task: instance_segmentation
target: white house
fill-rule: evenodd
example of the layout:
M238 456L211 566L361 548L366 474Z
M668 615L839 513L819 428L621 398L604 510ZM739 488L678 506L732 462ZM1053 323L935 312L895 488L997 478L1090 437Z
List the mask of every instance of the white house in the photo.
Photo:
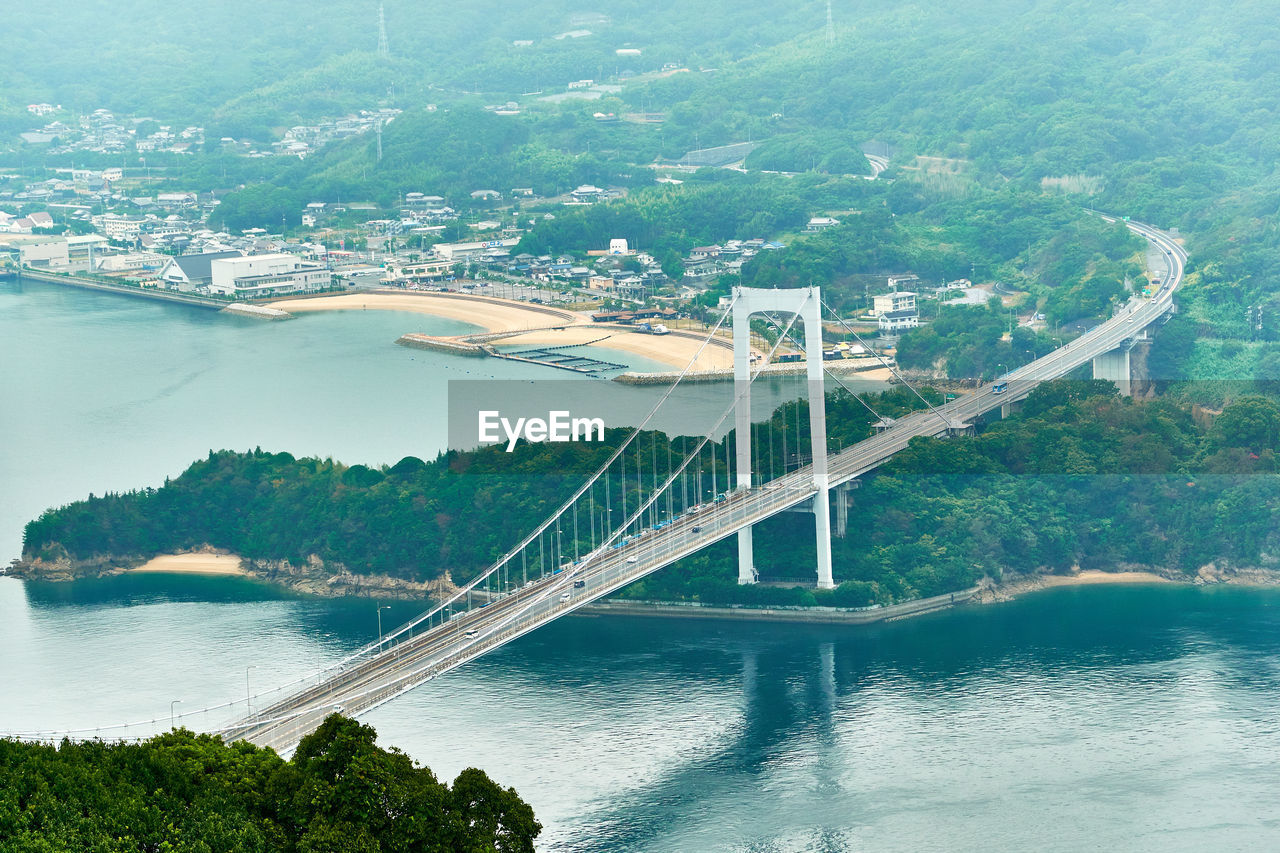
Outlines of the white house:
M917 311L917 293L909 291L893 291L888 293L876 295L873 299L873 307L875 315L880 315L904 311Z
M878 327L880 331L894 332L919 327L919 315L913 308L912 310L896 311L880 313L877 319Z

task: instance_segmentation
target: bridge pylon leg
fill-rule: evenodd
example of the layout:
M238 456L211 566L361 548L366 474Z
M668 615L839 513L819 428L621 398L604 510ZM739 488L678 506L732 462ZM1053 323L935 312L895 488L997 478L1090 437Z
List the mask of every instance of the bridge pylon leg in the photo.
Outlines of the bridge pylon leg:
M734 403L736 488L740 490L750 490L752 483L750 372L750 308L744 299L742 308L735 306L733 327L735 395ZM752 526L747 526L738 532L738 582L741 586L758 582L758 574L754 567Z
M743 585L756 583L758 579L758 572L754 569L753 554L753 528L749 526L739 531L737 535L738 549L738 582Z
M809 300L805 303L802 315L804 320L812 464L814 481L817 491L813 498L815 522L817 563L817 589L833 589L829 485L827 465L827 441L825 407L825 384L822 342L821 301L818 289L811 286Z

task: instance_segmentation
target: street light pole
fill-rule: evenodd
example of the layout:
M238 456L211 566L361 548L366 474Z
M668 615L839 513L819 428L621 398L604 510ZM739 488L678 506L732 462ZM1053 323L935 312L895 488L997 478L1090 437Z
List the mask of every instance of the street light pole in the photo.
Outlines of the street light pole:
M176 699L171 701L171 706L170 710L171 718L171 731L175 726L174 706L182 701L181 699Z
M383 635L381 623L381 612L385 609L390 609L389 605L378 606L377 612L379 640L379 652L381 649Z

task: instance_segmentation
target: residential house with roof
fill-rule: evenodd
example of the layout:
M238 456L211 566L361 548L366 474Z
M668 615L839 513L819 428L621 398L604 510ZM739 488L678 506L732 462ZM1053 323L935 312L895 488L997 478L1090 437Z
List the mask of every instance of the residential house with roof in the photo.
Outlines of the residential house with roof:
M232 250L184 255L172 258L161 270L159 277L166 287L186 292L208 289L212 281L212 272L211 265L213 261L242 257L243 252Z

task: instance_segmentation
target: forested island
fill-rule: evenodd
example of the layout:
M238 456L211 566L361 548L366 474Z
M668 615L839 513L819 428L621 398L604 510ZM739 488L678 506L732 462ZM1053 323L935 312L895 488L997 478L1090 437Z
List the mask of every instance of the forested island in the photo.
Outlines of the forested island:
M964 589L981 579L1068 572L1074 568L1141 568L1191 580L1203 569L1275 568L1280 538L1272 519L1280 506L1276 452L1280 439L1280 407L1265 396L1243 394L1214 416L1172 399L1142 401L1119 397L1110 382L1061 379L1036 388L1012 417L986 425L975 437L920 439L864 481L853 500L846 538L833 540L836 591L817 591L799 586L737 586L732 541L723 541L623 590L621 597L741 604L860 606L895 603ZM159 488L98 496L47 512L26 526L23 558L14 571L30 577L92 575L137 564L155 555L211 546L243 556L261 576L289 583L307 568L326 577L339 573L451 585L465 582L493 562L554 509L627 435L614 429L604 444L522 444L510 455L498 447L443 454L430 462L411 457L378 468L265 452L214 452ZM785 513L758 526L756 565L764 578L804 576L814 561L811 519ZM775 453L778 471L786 468L785 448L807 440L807 418L791 403L757 428L756 444ZM873 432L870 411L845 391L828 395L832 447L847 446ZM868 399L878 413L899 415L923 404L901 388ZM646 452L669 444L675 458L690 440L648 432L636 441ZM727 483L723 452L717 453L718 481Z
M480 770L466 769L449 786L399 751L379 748L373 728L335 714L304 739L287 762L272 750L179 729L140 743L64 742L59 746L0 739L0 848L17 853L82 850L175 850L356 853L391 851L494 851L498 853L531 853L541 829L531 809L513 789L499 786Z

